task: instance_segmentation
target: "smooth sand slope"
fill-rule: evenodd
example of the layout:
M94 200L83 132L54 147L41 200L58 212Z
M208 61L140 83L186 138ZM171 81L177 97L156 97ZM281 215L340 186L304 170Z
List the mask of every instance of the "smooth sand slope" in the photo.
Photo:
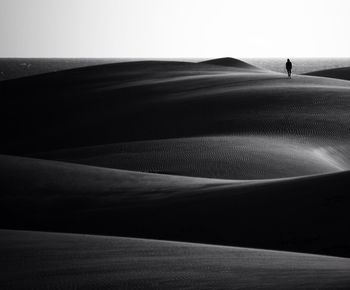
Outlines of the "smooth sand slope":
M37 157L67 161L112 168L200 177L235 179L257 179L289 177L340 171L349 169L350 146L348 109L350 105L350 82L323 78L297 76L290 81L283 75L257 69L238 60L225 58L198 64L159 62L147 62L98 67L80 73L90 76L94 73L96 79L92 83L96 88L87 92L102 100L97 107L92 105L90 114L82 115L78 104L69 110L79 110L79 120L76 115L69 125L57 124L54 128L67 130L68 137L50 141L51 137L56 138L61 132L49 133L43 141L40 135L35 147L41 147L44 143L46 148L73 146L64 143L84 140L84 147L36 154ZM116 74L113 86L99 81L103 76L111 82L112 71ZM113 111L108 122L105 115L112 107ZM71 106L77 96L73 95L66 106ZM33 132L35 135L42 126L39 122ZM85 126L70 133L72 126ZM86 147L90 142L101 143L97 146ZM22 139L21 144L33 140L29 137ZM107 99L113 102L110 107L103 103ZM73 81L66 89L75 86ZM108 92L108 97L99 96ZM60 100L66 95L62 91ZM102 70L99 75L94 70ZM115 141L119 143L105 145ZM98 110L96 117L91 120Z
M258 179L279 178L342 171L350 168L350 161L347 154L350 148L348 145L331 141L327 142L316 140L299 140L290 136L269 135L265 136L253 135L245 135L241 136L217 136L167 139L121 143L56 151L34 155L42 158L59 160L91 165L121 169L189 176L228 179Z
M217 65L226 67L245 68L255 69L257 68L247 63L238 59L236 59L228 57L223 57L225 58L214 59L201 62L201 63L208 64Z
M0 83L3 104L0 115L4 142L0 146L2 153L19 154L38 154L34 156L123 169L203 177L234 179L258 179L287 177L332 172L349 169L349 126L348 109L350 105L350 85L348 81L302 76L296 76L291 81L281 74L264 71L234 60L220 59L208 63L152 62L125 63L85 68ZM61 153L39 154L43 152L97 145L92 149L81 148L74 151L74 156L67 150L67 156ZM166 137L173 140L163 141ZM219 63L225 66L210 63Z
M344 68L339 68L323 70L311 72L306 74L307 75L315 76L332 78L339 79L350 80L350 67L342 67Z
M349 209L350 204L349 187L349 172L344 172L299 178L256 181L237 181L205 179L141 173L19 157L1 156L0 168L1 173L0 227L5 228L30 229L115 235L199 242L316 253L350 257L350 236L348 232L350 225Z
M134 141L172 138L242 134L249 135L288 135L296 136L298 140L304 138L319 138L318 142L341 141L349 137L349 124L348 111L350 91L350 83L346 81L297 75L293 80L286 79L285 75L248 68L225 67L216 65L168 62L141 62L137 63L117 64L79 69L18 80L4 82L0 84L2 98L1 115L2 133L5 141L0 148L2 153L20 154L40 152L58 149Z
M347 289L350 284L350 260L341 258L231 247L213 246L199 244L181 243L111 237L14 231L0 231L0 265L3 270L0 280L0 286L2 290L13 289L154 289Z

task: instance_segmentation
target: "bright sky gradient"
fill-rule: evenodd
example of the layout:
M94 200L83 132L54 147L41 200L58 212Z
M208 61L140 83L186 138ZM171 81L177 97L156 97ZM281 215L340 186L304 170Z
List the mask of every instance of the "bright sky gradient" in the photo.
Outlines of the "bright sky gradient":
M220 57L225 56L244 57L350 57L350 0L178 0L0 0L0 57L161 57Z

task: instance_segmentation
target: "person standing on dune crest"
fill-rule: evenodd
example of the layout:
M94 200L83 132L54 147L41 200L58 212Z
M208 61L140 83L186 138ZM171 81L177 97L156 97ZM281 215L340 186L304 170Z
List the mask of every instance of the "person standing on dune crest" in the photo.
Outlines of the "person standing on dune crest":
M291 78L292 65L292 61L291 63L290 59L287 59L286 65L286 69L288 74L288 77Z

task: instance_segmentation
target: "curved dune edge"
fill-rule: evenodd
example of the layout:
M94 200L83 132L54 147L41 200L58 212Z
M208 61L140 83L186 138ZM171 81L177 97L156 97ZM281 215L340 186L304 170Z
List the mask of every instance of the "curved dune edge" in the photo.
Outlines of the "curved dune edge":
M180 192L204 188L208 186L214 186L238 184L246 183L242 181L213 179L157 174L106 168L65 162L23 157L4 155L0 155L0 169L2 173L0 177L1 182L0 186L13 192L19 194L39 190L45 192L69 192L74 193L84 192L85 194L94 193L110 193L110 194L134 192L149 192L151 196L153 192L164 192L162 193ZM11 195L7 194L5 189L2 196Z
M64 69L30 75L19 76L14 78L3 80L2 83L9 83L33 81L41 81L46 78L64 78L66 74L72 77L79 77L79 74L90 76L96 72L104 74L110 77L117 72L116 78L119 72L127 71L135 73L135 72L140 71L139 77L151 73L146 71L148 67L152 67L156 73L162 70L172 69L188 71L185 75L194 75L203 71L207 71L215 73L230 72L237 70L238 71L247 71L249 70L257 72L267 71L238 59L228 57L226 58L213 59L199 62L194 62L171 60L139 60L119 62L94 64L92 65L86 65Z
M323 70L311 72L304 74L307 75L314 76L331 78L347 80L350 80L350 67L340 67L342 68L338 68Z
M304 177L257 181L232 181L141 173L60 162L9 156L1 156L0 205L0 228L30 229L141 237L272 249L314 253L350 257L350 237L348 233L350 222L348 189L350 185L350 171Z
M288 80L285 75L271 72L204 64L194 64L171 62L140 62L80 69L1 83L2 103L0 114L2 133L1 153L23 155L60 149L145 140L189 138L193 136L259 134L263 136L288 135L298 140L316 140L319 145L313 157L340 170L346 170L342 163L349 155L349 127L350 85L349 81L307 76L296 76ZM6 156L1 156L0 227L141 237L275 249L350 257L350 220L349 171L303 177L244 181L217 180L125 171L61 162Z
M140 62L110 65L65 71L23 79L1 82L0 87L3 105L0 109L0 114L4 143L0 144L0 152L15 155L31 154L59 149L134 141L214 135L247 134L275 135L288 133L299 138L310 136L323 138L349 140L349 123L347 106L349 105L350 85L348 81L308 76L296 76L289 80L285 75L266 71L204 64L169 62Z
M226 67L246 68L249 69L261 69L241 60L229 57L222 57L224 58L220 58L212 59L200 62L198 63L204 64L208 64Z
M310 140L306 138L299 140L296 136L252 135L234 136L210 136L156 140L141 141L85 147L55 151L32 155L35 157L109 168L197 177L213 178L233 180L258 180L305 176L350 170L350 161L347 157L347 152L350 151L350 147L330 140Z
M152 173L95 166L77 163L33 158L16 156L4 155L0 155L0 188L4 189L2 197L10 196L14 194L20 195L35 191L51 193L49 192L70 192L70 194L82 192L86 194L92 193L109 194L135 193L148 192L151 197L153 192L161 198L173 193L184 193L189 194L190 191L195 191L207 189L219 188L235 187L293 181L308 179L317 179L329 176L336 176L337 173L312 174L303 176L279 178L243 180L194 177L166 174ZM339 171L345 174L350 171ZM163 195L158 195L160 191Z
M346 289L350 283L350 259L254 249L161 241L115 237L114 237L0 230L0 247L2 270L0 281L1 289L17 289L32 288L39 289L103 289L108 288L121 289L153 289L160 286L167 289L270 289Z

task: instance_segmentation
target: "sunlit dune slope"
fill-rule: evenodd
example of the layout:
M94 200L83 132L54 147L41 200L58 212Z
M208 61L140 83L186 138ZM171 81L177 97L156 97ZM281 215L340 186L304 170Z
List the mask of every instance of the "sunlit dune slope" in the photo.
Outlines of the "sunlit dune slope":
M222 136L182 138L122 143L63 150L37 154L40 158L60 160L103 167L188 176L198 176L212 178L239 179L256 179L277 178L334 172L350 169L350 160L347 155L350 150L350 145L330 140L298 140L294 136L252 135L244 136Z
M349 214L350 198L348 193L349 183L349 171L344 172L298 178L255 181L228 181L139 173L51 161L7 156L1 156L1 165L0 228L34 229L118 235L211 243L327 254L350 257Z
M347 289L350 282L350 260L341 258L242 248L171 242L113 237L32 232L4 231L0 232L0 264L2 271L0 286L2 290L13 289L116 289L250 289Z
M349 138L349 127L348 108L350 104L350 83L346 81L306 76L297 76L290 80L284 75L253 68L229 67L199 63L161 62L138 62L91 67L4 82L0 84L2 102L0 120L3 141L0 147L2 153L21 154L33 153L66 148L155 139L239 134L252 135L282 135L289 134L298 138L311 137L343 141Z

